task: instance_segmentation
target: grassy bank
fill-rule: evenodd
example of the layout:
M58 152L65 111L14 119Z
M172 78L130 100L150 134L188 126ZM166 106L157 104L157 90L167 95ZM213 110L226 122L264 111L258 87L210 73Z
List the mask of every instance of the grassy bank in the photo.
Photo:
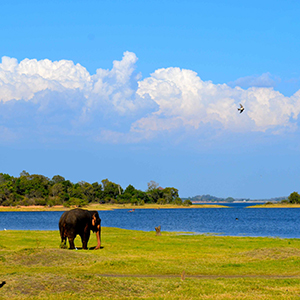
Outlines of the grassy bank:
M103 210L126 209L145 209L149 208L154 209L165 209L184 208L188 209L189 208L218 208L227 207L224 205L209 205L205 204L201 205L192 205L188 206L168 204L163 205L155 204L147 204L139 206L134 206L131 204L91 204L81 208L85 209L94 210L99 210L99 211ZM67 208L63 206L55 206L51 207L47 206L0 206L0 212L3 211L63 211L68 210L76 207Z
M300 239L253 238L179 234L162 232L162 236L155 236L155 232L132 231L113 228L103 228L101 250L67 250L59 249L60 240L58 231L0 231L0 282L4 279L7 283L0 290L0 299L195 299L300 299ZM92 234L89 246L96 246L96 238ZM78 249L81 244L78 236L75 243Z

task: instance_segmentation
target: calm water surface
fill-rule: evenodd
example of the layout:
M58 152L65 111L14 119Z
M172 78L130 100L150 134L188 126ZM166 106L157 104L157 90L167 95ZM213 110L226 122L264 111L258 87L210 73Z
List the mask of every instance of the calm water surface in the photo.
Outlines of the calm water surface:
M230 208L182 209L138 209L131 213L126 209L122 209L111 211L98 211L102 221L102 226L107 227L116 227L126 229L149 231L155 231L155 227L161 225L162 231L189 232L200 233L209 233L217 235L244 236L263 236L287 238L300 238L300 208L264 208L254 209L244 208L250 204L239 203L229 204ZM0 230L58 230L58 222L62 212L0 212Z

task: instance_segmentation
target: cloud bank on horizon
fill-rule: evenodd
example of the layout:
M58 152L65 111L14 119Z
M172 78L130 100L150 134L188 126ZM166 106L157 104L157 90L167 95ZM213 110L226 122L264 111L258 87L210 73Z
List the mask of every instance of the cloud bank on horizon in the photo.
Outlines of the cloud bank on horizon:
M273 88L275 80L268 72L259 76L241 78L232 83L216 84L210 81L203 81L195 71L174 67L158 69L145 79L136 71L137 56L131 52L124 52L122 60L113 62L112 70L98 69L93 76L82 66L67 60L58 61L27 59L18 62L15 58L3 57L0 66L0 140L13 142L26 136L38 136L45 141L64 136L83 136L90 140L113 143L134 143L145 140L152 140L162 134L184 133L196 134L204 130L214 130L228 132L267 132L271 134L279 134L297 130L297 122L300 110L300 90L290 97L285 96ZM240 103L246 108L241 116L237 110Z

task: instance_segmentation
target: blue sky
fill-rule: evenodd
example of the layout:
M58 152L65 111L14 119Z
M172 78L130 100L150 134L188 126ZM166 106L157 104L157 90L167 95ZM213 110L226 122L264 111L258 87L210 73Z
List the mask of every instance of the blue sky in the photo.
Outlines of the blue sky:
M32 1L7 1L1 5L0 74L0 171L17 177L22 170L51 177L58 174L74 182L82 181L93 182L107 178L125 188L130 184L145 191L148 182L154 180L164 187L171 186L178 188L181 197L209 194L217 196L258 199L285 196L298 189L300 178L299 169L300 51L300 5L298 1L172 1ZM246 110L241 114L236 110L241 102Z

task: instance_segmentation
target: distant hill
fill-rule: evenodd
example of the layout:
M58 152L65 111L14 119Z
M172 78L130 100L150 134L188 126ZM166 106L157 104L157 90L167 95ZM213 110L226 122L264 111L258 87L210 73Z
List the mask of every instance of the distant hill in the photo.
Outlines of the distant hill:
M198 195L193 197L185 198L181 198L184 200L189 200L193 202L206 202L204 203L213 202L242 202L240 201L247 202L278 202L282 200L287 199L287 197L278 197L267 199L260 199L240 198L235 198L231 197L223 198L216 197L208 194L206 195Z

